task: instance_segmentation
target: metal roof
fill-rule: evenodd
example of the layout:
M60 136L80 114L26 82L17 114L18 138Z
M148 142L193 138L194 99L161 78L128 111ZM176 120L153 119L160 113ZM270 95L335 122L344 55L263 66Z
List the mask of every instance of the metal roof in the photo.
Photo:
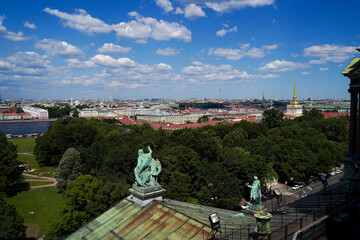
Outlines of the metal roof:
M342 72L342 74L346 76L352 73L354 69L359 68L360 62L360 57L355 57L351 62Z
M142 208L131 200L126 198L95 219L79 229L66 238L67 240L78 239L96 240L100 239L104 240L111 239L207 239L212 231L210 226L199 221L174 209L159 201L155 201Z

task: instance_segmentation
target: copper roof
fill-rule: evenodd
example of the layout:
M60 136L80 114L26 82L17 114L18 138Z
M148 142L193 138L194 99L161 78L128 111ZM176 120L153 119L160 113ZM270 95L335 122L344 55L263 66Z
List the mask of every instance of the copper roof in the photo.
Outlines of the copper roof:
M205 239L209 237L211 230L210 226L202 223L165 205L161 202L155 201L142 208L138 205L129 199L125 199L89 223L85 225L66 238L67 240L76 239L86 239L90 240L107 239L178 239Z

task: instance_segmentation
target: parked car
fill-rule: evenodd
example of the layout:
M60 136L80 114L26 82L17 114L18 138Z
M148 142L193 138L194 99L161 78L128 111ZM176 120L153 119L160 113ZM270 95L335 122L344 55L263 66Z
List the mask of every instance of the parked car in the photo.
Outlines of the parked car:
M331 172L330 175L333 176L337 173L334 172Z
M244 210L250 207L250 203L246 203L242 205L241 208Z
M340 170L336 170L335 173L338 174L342 173L344 171Z
M299 185L295 185L291 188L294 190L295 190L299 189Z

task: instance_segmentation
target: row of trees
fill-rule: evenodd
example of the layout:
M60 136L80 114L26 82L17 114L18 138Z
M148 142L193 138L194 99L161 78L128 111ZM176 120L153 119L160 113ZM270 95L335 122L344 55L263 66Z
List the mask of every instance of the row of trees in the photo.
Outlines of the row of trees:
M283 119L282 113L274 109L264 111L263 123L252 123L244 121L234 124L221 124L194 129L182 129L170 133L163 130L154 130L149 124L126 126L121 126L110 120L59 119L52 125L46 134L36 140L35 154L39 164L57 166L58 190L63 192L64 197L68 203L63 218L54 227L53 233L57 236L62 236L76 229L128 194L127 190L134 182L133 170L136 165L137 153L140 148L146 150L149 145L153 150L153 157L160 160L163 166L159 182L166 190L165 197L179 200L231 209L235 207L242 198L250 195L244 183L253 181L253 176L258 176L262 183L274 178L282 182L291 180L304 181L322 172L327 172L336 165L346 152L348 117L330 118L324 119L322 114L314 110L305 112L304 116L293 120ZM83 193L89 201L84 204L78 199L74 200L72 196L82 196ZM90 195L83 192L87 183L93 186Z
M23 180L21 175L22 171L17 160L17 156L16 149L15 145L7 140L4 135L0 129L0 239L17 240L32 239L34 238L26 238L26 226L23 226L24 220L16 211L15 207L11 205L6 202L6 198L10 191L13 185Z

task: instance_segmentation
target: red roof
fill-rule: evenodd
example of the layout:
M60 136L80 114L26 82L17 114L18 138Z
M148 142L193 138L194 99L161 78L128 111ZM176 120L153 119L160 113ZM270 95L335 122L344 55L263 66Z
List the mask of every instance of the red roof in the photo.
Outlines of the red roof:
M13 113L2 113L3 115L8 116L16 115L20 115L21 114Z
M339 113L335 112L322 112L322 113L324 116L324 118L334 117L345 116L351 114L348 112L337 112Z

